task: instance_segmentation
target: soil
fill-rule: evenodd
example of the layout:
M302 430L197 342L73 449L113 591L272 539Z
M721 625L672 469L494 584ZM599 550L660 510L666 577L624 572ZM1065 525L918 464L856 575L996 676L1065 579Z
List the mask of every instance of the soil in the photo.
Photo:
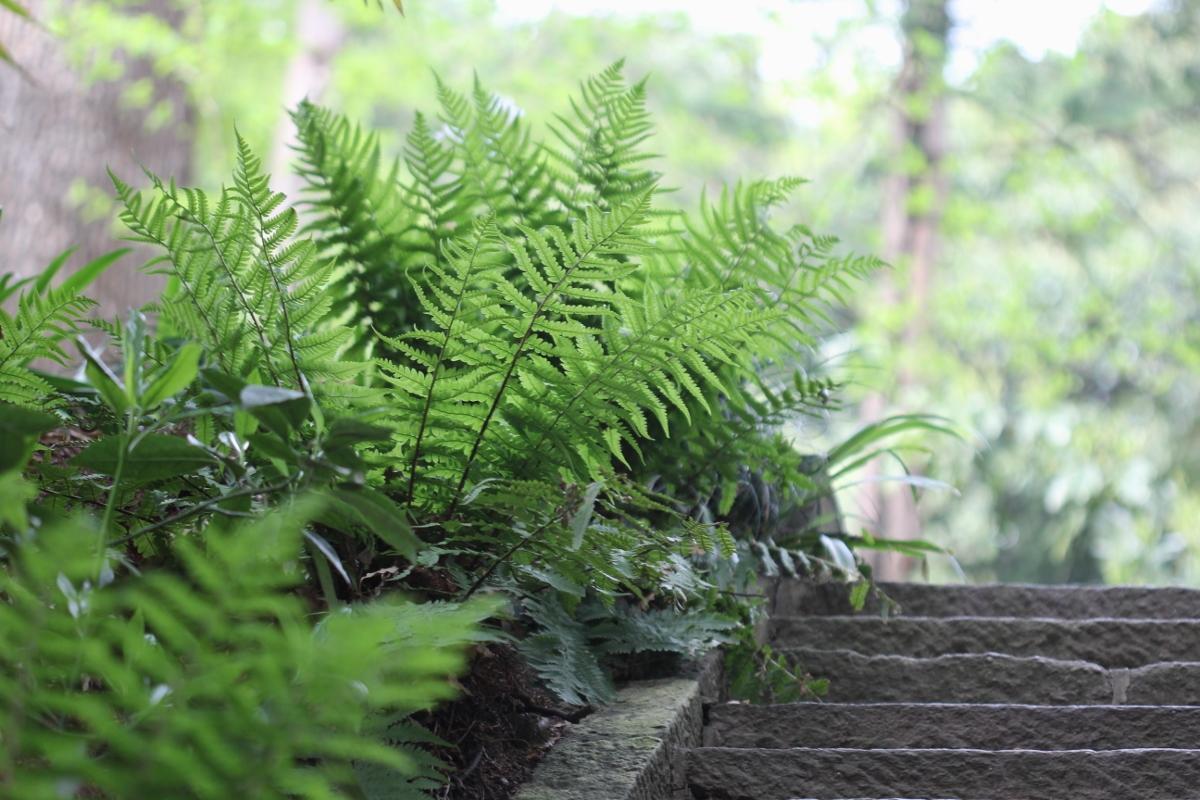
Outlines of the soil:
M488 645L476 649L469 672L462 680L460 698L417 719L439 737L454 746L437 753L452 768L448 786L434 795L442 800L508 800L529 778L538 762L571 723L590 713L591 709L566 706L538 684L537 678L510 646Z

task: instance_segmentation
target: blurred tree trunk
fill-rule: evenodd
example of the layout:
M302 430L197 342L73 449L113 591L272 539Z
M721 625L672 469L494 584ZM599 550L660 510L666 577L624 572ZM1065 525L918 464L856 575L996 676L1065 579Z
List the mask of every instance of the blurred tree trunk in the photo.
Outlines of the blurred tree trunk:
M331 79L333 61L346 39L345 27L327 0L301 0L297 9L295 22L297 49L289 62L285 76L283 97L284 107L291 112L304 98L319 103ZM289 169L292 158L291 144L295 141L295 134L290 116L284 115L275 133L269 165L272 175L272 188L285 193L293 203L297 200L304 182Z
M951 23L947 0L908 0L901 18L903 61L892 90L893 124L892 170L885 183L882 214L883 254L903 283L885 275L884 303L903 306L905 324L900 341L907 352L926 335L931 281L939 253L939 229L947 190L943 166L946 138L945 91L944 74ZM875 483L867 483L864 513L876 516L878 534L888 538L911 539L919 535L919 522L913 496L906 487ZM901 366L891 403L881 392L869 396L862 405L865 421L878 420L904 396L915 379L909 368ZM903 579L912 571L913 560L891 553L878 555L874 563L877 577L889 580ZM879 464L873 466L875 479L884 471Z
M105 167L131 181L141 180L140 164L162 175L187 180L191 153L190 113L183 86L156 78L148 63L126 63L121 82L88 83L68 61L62 42L44 30L7 13L0 16L0 36L29 77L13 69L0 68L0 205L5 210L0 226L0 271L33 275L67 247L78 246L76 265L120 246L111 208L101 201L90 215L81 206L81 198L113 195ZM97 281L91 294L102 303L98 313L109 316L156 297L160 281L139 271L139 260L128 256ZM146 123L149 109L131 106L122 96L122 87L142 78L154 81L153 103L169 102L175 110L169 123L152 131ZM150 0L143 9L169 19L174 4L169 0ZM45 19L49 3L33 0L27 4L34 17Z

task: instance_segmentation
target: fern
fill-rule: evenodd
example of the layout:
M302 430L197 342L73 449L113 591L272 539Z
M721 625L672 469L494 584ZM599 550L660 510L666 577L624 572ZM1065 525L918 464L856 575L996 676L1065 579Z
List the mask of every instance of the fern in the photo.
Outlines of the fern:
M120 216L137 240L160 247L166 254L159 259L172 281L159 307L169 327L203 344L226 372L245 378L259 378L274 385L312 391L330 399L342 400L360 395L352 384L367 365L340 357L351 342L352 332L334 322L328 290L335 265L320 257L312 240L296 238L298 219L294 210L283 206L284 195L271 191L259 160L239 136L234 185L213 199L201 190L176 187L149 173L154 192L149 200L116 177L111 176L124 209Z
M572 100L572 113L556 115L557 123L550 127L560 146L550 149L552 170L558 182L557 194L560 201L573 213L579 214L589 207L611 208L631 201L657 184L659 175L643 165L655 157L640 148L652 134L653 126L646 105L646 84L644 80L630 87L626 85L623 74L624 62L618 61L582 84L579 100Z
M42 797L68 793L110 797L343 797L356 779L354 764L377 765L393 780L420 777L428 768L379 740L387 724L375 711L407 714L451 693L444 676L462 667L461 645L472 637L469 626L489 611L481 608L426 613L418 606L382 604L330 616L313 633L300 600L288 592L300 577L293 564L300 542L297 516L279 513L248 528L224 534L210 532L204 549L183 540L176 546L185 574L156 571L114 580L104 562L102 540L80 522L42 531L22 544L15 561L0 567L0 724L0 786L7 797Z
M611 702L615 697L615 691L610 677L601 665L598 653L592 648L587 627L574 618L553 595L540 599L526 599L525 610L541 629L522 640L519 647L521 653L553 692L566 702L575 705Z
M566 217L554 206L551 174L547 166L548 153L533 140L529 126L497 96L488 92L476 76L470 97L459 94L439 79L437 85L442 118L462 171L462 189L473 205L491 215L503 232L514 233L519 225L536 228L551 224L562 224Z
M400 160L383 165L377 135L367 133L343 117L304 101L292 114L297 130L299 159L296 171L306 181L305 204L313 214L306 226L324 258L336 260L339 269L332 288L335 298L330 312L337 317L351 312L359 319L359 351L368 351L375 337L369 335L370 325L388 331L405 330L419 323L419 309L405 279L406 272L421 263L433 247L418 225L419 219L400 190Z
M651 652L696 656L730 640L727 634L737 625L735 621L704 612L694 611L681 613L672 609L654 609L647 611L632 611L621 607L615 613L601 606L593 606L584 610L583 621L590 624L590 635L599 640L598 651L606 655L624 655Z
M0 309L0 401L27 406L38 406L53 390L47 381L28 368L30 363L39 359L48 359L60 364L66 363L67 356L62 342L79 331L83 317L96 303L77 294L71 286L39 291L35 287L24 291L19 298L15 314L9 315Z
M399 450L410 454L409 481L414 498L419 481L429 487L424 502L453 514L478 462L488 464L488 474L516 469L516 476L554 481L562 474L599 480L611 471L613 460L627 463L625 447L636 453L639 440L651 436L650 417L666 428L668 407L687 413L687 399L703 398L700 385L719 382L708 361L733 361L768 318L752 308L741 293L702 293L670 308L648 295L637 303L619 290L650 246L641 230L650 212L650 195L607 213L591 211L568 232L551 226L540 231L522 227L520 236L502 236L489 221L446 250L452 273L431 267L431 280L415 285L435 330L411 332L388 342L405 359L383 371L398 393L395 407L404 412L396 421ZM518 282L507 278L505 253L516 262ZM436 430L437 451L427 447L431 429Z

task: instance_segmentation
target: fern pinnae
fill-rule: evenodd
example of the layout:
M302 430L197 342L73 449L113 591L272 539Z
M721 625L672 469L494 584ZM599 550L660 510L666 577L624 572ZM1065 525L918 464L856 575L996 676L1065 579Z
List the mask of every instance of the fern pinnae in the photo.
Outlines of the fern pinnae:
M477 223L473 237L472 246L466 269L462 271L460 282L455 293L455 300L452 312L442 325L444 331L436 354L427 366L430 376L428 389L426 393L413 446L413 452L410 462L407 496L411 503L414 497L417 474L422 445L427 428L434 398L436 385L439 379L449 344L454 334L454 327L462 310L463 301L475 272L482 247L487 239L496 235L493 219L488 218Z
M58 341L76 330L78 321L95 302L65 289L59 288L40 293L33 289L27 289L20 297L15 315L0 317L0 393L0 400L25 405L35 404L52 391L50 385L24 366L31 361L44 357L62 364L66 358Z
M272 350L265 327L248 295L249 289L239 280L238 273L230 264L226 249L236 237L220 237L210 223L206 196L203 192L187 189L182 190L188 200L186 204L179 202L177 191L173 185L169 187L153 173L146 173L164 198L174 206L180 219L193 225L204 234L214 256L258 340L264 356L262 362L270 374L271 380L277 385L282 384L268 356ZM217 225L222 224L222 218L228 216L232 219L232 212L225 210L226 202L224 195L218 206ZM238 255L239 264L245 254L244 244ZM244 169L240 153L237 168Z
M281 282L279 274L281 263L286 263L286 258L276 260L275 248L293 234L299 225L294 209L288 208L275 218L268 218L286 199L282 193L272 192L269 186L269 176L263 173L261 160L252 152L240 132L235 132L238 150L237 163L234 174L235 185L248 209L254 214L256 231L263 260L263 265L272 282L279 299L284 343L299 389L307 393L311 393L297 357L287 298L288 290ZM285 249L285 255L292 255L291 249Z
M598 385L613 381L638 368L646 369L655 365L639 363L638 358L648 360L653 357L651 347L656 342L677 347L685 346L677 337L659 338L659 328L668 326L683 328L715 312L719 306L732 301L733 296L727 293L716 293L709 298L720 301L714 306L697 300L678 304L648 327L643 328L626 340L621 349L604 359L604 367L591 373L586 378L558 409L548 424L539 427L537 439L532 442L521 465L522 469L537 457L544 442L579 401L591 395ZM669 393L672 402L690 422L690 410L667 380L656 383L660 392ZM545 401L551 393L549 386L537 400ZM702 395L689 389L689 393L698 398L702 404L707 405ZM677 317L675 311L685 312Z
M573 228L574 259L570 266L560 265L561 273L547 291L543 293L518 340L478 431L475 436L444 516L451 517L457 507L474 463L490 425L498 410L514 373L541 318L561 288L577 271L587 264L590 257L616 238L628 227L636 226L646 216L653 193L652 188L629 204L624 212L614 211L604 215L588 213L586 228L593 231L600 230L601 236L594 238L585 234L585 223L577 223ZM547 269L558 262L552 256L549 264L543 264ZM603 220L610 221L601 228ZM611 217L620 217L613 223ZM535 274L537 270L530 270L530 274Z
M145 203L139 193L109 169L108 175L124 208L121 214L122 221L135 235L137 241L158 246L169 254L152 261L148 267L160 261L171 262L172 244L162 234L166 215L164 205L160 203ZM176 269L171 273L182 287L209 334L212 342L220 342L222 337L200 297L198 289L192 284L184 270ZM226 360L227 356L223 348L217 348L217 357L223 366L228 366ZM144 216L142 211L145 205L151 206Z

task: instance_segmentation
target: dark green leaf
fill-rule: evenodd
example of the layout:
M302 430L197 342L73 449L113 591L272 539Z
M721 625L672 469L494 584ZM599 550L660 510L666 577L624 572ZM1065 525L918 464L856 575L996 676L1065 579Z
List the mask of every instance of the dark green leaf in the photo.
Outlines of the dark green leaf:
M204 450L190 444L182 438L160 434L148 434L136 440L135 446L126 453L122 478L140 482L163 479L194 473L213 464L213 458ZM98 473L111 476L115 474L121 449L125 441L124 437L115 436L96 441L74 458L72 463Z
M374 534L410 561L415 559L417 550L421 543L413 532L402 508L385 495L368 487L362 487L355 489L337 488L332 491L333 498L353 510L361 522Z
M0 403L0 472L22 467L28 459L40 435L56 427L60 424L58 419L50 414L5 403Z
M572 533L572 551L578 551L582 545L587 528L592 519L596 500L604 485L599 482L593 482L587 488L578 509L572 517L570 525Z

